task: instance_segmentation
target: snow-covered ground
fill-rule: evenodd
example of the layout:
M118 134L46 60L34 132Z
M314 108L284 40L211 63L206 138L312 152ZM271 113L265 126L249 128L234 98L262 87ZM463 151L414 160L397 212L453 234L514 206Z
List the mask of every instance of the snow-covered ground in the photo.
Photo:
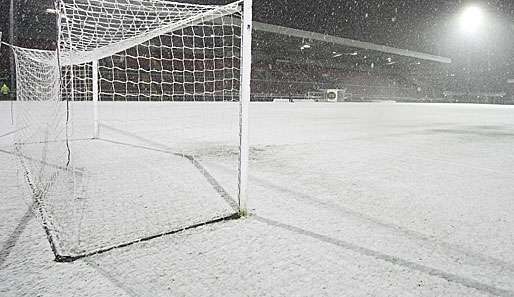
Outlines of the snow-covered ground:
M476 296L514 296L514 108L509 106L474 105L365 103L356 104L288 103L255 103L251 105L251 153L249 203L252 214L249 218L210 225L155 239L69 263L56 263L40 222L33 217L18 161L12 154L10 103L0 103L0 280L0 296ZM159 165L160 154L147 152L134 155L138 145L177 150L196 156L204 168L234 197L236 192L237 126L237 104L182 104L130 103L102 107L104 125L99 137L134 144L123 153L115 143L104 142L96 147L93 142L77 149L84 157L74 160L87 167L91 160L86 156L101 153L97 159L119 157L121 169L109 168L114 173L126 172L126 183L136 192L152 187L151 182L133 174L147 169L143 161L171 173L184 172L183 188L201 192L206 183L178 159L173 165ZM115 237L116 224L127 222L128 218L113 222L113 210L87 209L103 216L105 229L97 226L99 218L83 221L92 238L101 242L107 236ZM88 137L89 111L83 119L76 115L76 135ZM111 185L101 178L92 188L107 194L123 176L117 176ZM157 224L170 214L151 208L140 213L155 212ZM185 181L198 180L199 188L191 188ZM127 214L136 222L137 211ZM117 203L118 210L131 206ZM173 128L184 122L181 131ZM161 198L151 204L163 203ZM162 189L153 187L161 195Z

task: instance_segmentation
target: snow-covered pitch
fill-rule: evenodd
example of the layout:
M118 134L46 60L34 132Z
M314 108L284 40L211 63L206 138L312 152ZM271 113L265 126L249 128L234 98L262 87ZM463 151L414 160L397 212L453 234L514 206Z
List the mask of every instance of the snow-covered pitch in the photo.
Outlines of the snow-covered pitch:
M0 296L383 296L514 296L514 124L514 108L510 106L438 104L350 103L346 104L308 103L281 104L257 103L250 104L250 168L249 207L252 214L248 218L217 223L157 238L81 259L73 263L56 263L41 222L33 217L31 198L25 196L23 173L12 146L15 129L11 124L10 103L3 101L0 105L0 275ZM192 119L183 131L168 131L163 123L208 109L214 114L237 111L237 103L163 103L117 103L109 112L133 119L124 129L110 129L117 123L104 123L99 136L125 135L124 145L99 140L89 141L79 151L85 154L79 161L88 166L110 165L95 182L98 193L107 196L109 192L153 189L157 195L154 200L109 201L105 199L102 204L84 202L89 220L78 220L83 235L93 236L96 242L165 223L170 214L159 212L173 206L160 199L163 185L147 176L138 176L143 170L183 172L182 181L166 191L189 197L193 208L196 200L214 199L224 204L212 184L220 185L231 198L237 190L236 141L238 128L222 117ZM202 137L181 144L196 156L211 178L203 176L182 158L170 157L165 151L173 133L182 137L188 134ZM125 233L108 233L113 221L95 222L95 214L101 214L96 218L123 217ZM137 113L151 110L154 120L138 120ZM163 151L146 149L149 138ZM116 209L130 209L134 206L141 208L136 212L116 213ZM115 188L121 178L126 178L126 189ZM125 172L125 176L109 176L109 170L116 173ZM202 197L183 193L202 193ZM88 158L87 152L98 159Z

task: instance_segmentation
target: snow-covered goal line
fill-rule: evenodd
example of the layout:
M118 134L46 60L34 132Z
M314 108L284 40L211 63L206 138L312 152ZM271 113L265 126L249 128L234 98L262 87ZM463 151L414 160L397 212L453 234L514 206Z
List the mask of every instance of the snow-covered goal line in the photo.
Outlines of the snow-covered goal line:
M16 124L20 131L16 137L15 148L25 173L27 195L42 222L57 261L70 261L179 231L246 215L246 201L248 148L248 110L250 91L252 0L242 0L226 5L201 5L158 0L60 0L56 2L58 47L56 51L45 51L12 46L16 59L17 85Z

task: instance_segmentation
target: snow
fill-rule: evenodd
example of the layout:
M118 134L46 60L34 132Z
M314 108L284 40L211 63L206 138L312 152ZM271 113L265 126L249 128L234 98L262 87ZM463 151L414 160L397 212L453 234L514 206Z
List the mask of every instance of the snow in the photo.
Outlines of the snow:
M9 136L0 137L0 296L73 296L447 296L514 296L514 222L512 218L514 189L514 108L509 106L439 104L401 104L361 103L335 104L313 103L278 104L255 103L250 106L251 150L249 204L252 214L249 218L210 225L155 239L69 263L56 263L39 221L31 217L18 163L12 154ZM136 144L191 152L234 199L237 192L237 127L228 115L237 114L237 103L211 104L129 103L103 107L103 118L111 117L99 135ZM159 153L148 151L138 157L135 149L94 140L81 148L81 152L102 152L99 159L120 156L119 172L144 172L144 162L167 172L189 172L178 185L190 192L206 193L209 186L204 179L193 189L184 181L201 180L188 165L176 159L176 169L159 163ZM138 222L154 219L159 222L171 214L158 211L166 202L157 197L148 201L129 199L135 203L152 203L157 217L138 218ZM15 130L10 124L9 103L0 105L0 136ZM136 183L145 177L128 176L128 184L140 190L152 188L152 182ZM103 238L117 234L106 233L92 220L89 234ZM76 120L76 135L87 135L88 119ZM113 192L115 183L103 183L100 179L93 184L106 193ZM105 218L112 216L110 211L91 208L92 213ZM178 131L171 127L186 119L188 124ZM109 127L145 136L137 139ZM81 162L103 164L84 157ZM104 223L112 227L112 218ZM128 217L118 222L131 222Z

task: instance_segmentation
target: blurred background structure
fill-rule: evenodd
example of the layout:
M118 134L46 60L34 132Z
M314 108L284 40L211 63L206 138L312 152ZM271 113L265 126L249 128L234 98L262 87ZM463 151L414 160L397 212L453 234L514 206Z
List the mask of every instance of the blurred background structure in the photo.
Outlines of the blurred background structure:
M300 0L264 0L255 2L255 22L252 100L269 101L280 98L291 99L317 99L327 89L343 90L343 101L362 101L385 100L421 102L456 102L514 104L514 2L509 0L441 1L373 0L362 2L337 0L333 1L312 2ZM28 1L24 0L2 0L2 7L6 8L0 16L4 42L12 42L17 46L45 49L54 49L56 45L55 15L52 10L53 0ZM11 52L6 46L1 47L0 80L12 82ZM232 2L229 0L197 0L196 3L217 4ZM442 56L451 59L451 63L441 63ZM15 86L8 85L15 91Z

